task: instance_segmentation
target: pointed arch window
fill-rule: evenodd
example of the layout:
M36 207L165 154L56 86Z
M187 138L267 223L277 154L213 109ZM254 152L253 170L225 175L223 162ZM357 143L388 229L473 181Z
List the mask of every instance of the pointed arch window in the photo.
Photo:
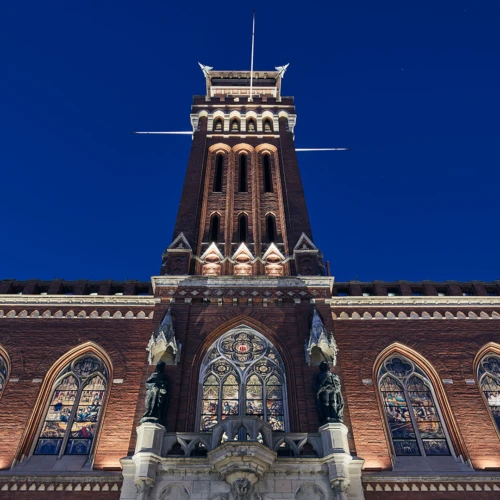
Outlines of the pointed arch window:
M481 359L478 368L478 381L494 420L498 431L500 432L500 355L489 353Z
M108 383L108 372L103 361L96 356L88 354L81 357L68 364L58 375L50 395L44 419L41 425L34 451L34 455L87 455L91 453L100 421Z
M2 354L0 350L0 399L1 397L7 381L9 373L8 372L8 364L6 359Z
M240 154L239 159L239 182L238 191L241 192L247 192L247 155L245 154Z
M247 214L240 214L239 218L238 219L238 223L239 241L242 242L247 242L248 224L248 219L246 215Z
M222 132L223 130L223 122L221 118L217 118L214 123L214 128L213 126L214 131L218 132Z
M256 131L256 127L255 120L252 118L250 118L247 123L247 131L250 132L254 132Z
M223 170L223 163L224 159L223 155L219 153L216 156L214 179L213 191L216 192L222 192Z
M210 242L217 242L218 240L220 228L220 217L218 214L214 214L211 219L210 230Z
M421 456L452 455L449 437L430 380L421 369L408 359L400 355L388 357L379 369L378 382L389 431L396 456Z
M239 132L240 130L240 121L236 118L231 121L231 132Z
M264 192L269 193L273 192L272 174L271 167L270 155L268 154L264 154L263 157L263 165L264 187Z
M266 217L266 223L267 239L269 243L277 241L276 240L276 223L274 215L270 214L269 213Z
M265 119L264 122L264 132L265 132L269 133L273 131L273 129L271 121L269 119Z
M286 385L283 365L279 353L267 339L255 331L247 327L242 327L230 331L215 342L209 349L200 369L200 409L199 430L208 431L215 425L229 416L256 416L270 423L274 430L284 432L287 428Z

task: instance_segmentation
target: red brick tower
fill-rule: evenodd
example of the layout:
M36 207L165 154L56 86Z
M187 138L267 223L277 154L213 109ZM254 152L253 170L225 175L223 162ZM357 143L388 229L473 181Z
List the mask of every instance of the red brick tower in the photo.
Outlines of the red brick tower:
M264 72L254 72L251 95L249 71L215 71L203 66L206 79L206 96L194 96L191 118L193 129L193 142L172 242L164 254L161 275L265 275L269 276L320 275L324 274L320 253L312 242L312 236L294 144L295 107L293 97L281 97L281 83L285 68Z

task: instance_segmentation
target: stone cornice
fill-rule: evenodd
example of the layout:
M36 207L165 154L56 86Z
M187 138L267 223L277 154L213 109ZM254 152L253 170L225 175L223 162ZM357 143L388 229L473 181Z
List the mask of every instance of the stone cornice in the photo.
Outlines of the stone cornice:
M431 307L500 307L500 297L480 296L422 296L418 297L408 296L400 296L394 297L384 296L356 297L351 296L347 297L333 297L325 301L333 308L364 308L371 307L398 308Z
M152 276L153 289L156 293L156 287L185 287L228 288L301 288L327 288L331 290L333 286L334 278L321 276L283 277L277 277L253 276L246 277L224 276L213 277L195 276Z
M108 296L100 295L95 296L83 295L24 295L0 294L0 307L4 305L11 306L35 306L39 305L76 306L80 306L85 307L89 306L96 307L154 307L155 303L160 301L152 295L144 296L120 296L112 295Z

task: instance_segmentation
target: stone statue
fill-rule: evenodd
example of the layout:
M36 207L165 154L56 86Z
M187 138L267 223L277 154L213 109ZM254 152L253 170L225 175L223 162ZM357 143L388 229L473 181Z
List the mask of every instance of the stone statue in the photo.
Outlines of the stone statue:
M317 397L317 403L321 424L323 425L330 422L343 422L344 401L341 392L341 386L339 377L330 371L330 366L325 360L319 366L320 372L314 376L314 387Z
M163 373L165 365L165 363L161 361L156 364L156 371L150 375L146 382L145 412L140 422L143 423L148 422L157 423L166 426L166 411L170 394L169 385L169 380L166 374Z

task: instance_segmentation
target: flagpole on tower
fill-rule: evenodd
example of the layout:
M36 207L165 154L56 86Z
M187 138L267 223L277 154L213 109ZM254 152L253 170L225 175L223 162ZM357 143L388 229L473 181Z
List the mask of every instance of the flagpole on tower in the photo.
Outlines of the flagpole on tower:
M249 102L253 101L252 97L253 77L254 50L255 26L255 9L253 12L252 33L251 57L250 81L250 89Z

